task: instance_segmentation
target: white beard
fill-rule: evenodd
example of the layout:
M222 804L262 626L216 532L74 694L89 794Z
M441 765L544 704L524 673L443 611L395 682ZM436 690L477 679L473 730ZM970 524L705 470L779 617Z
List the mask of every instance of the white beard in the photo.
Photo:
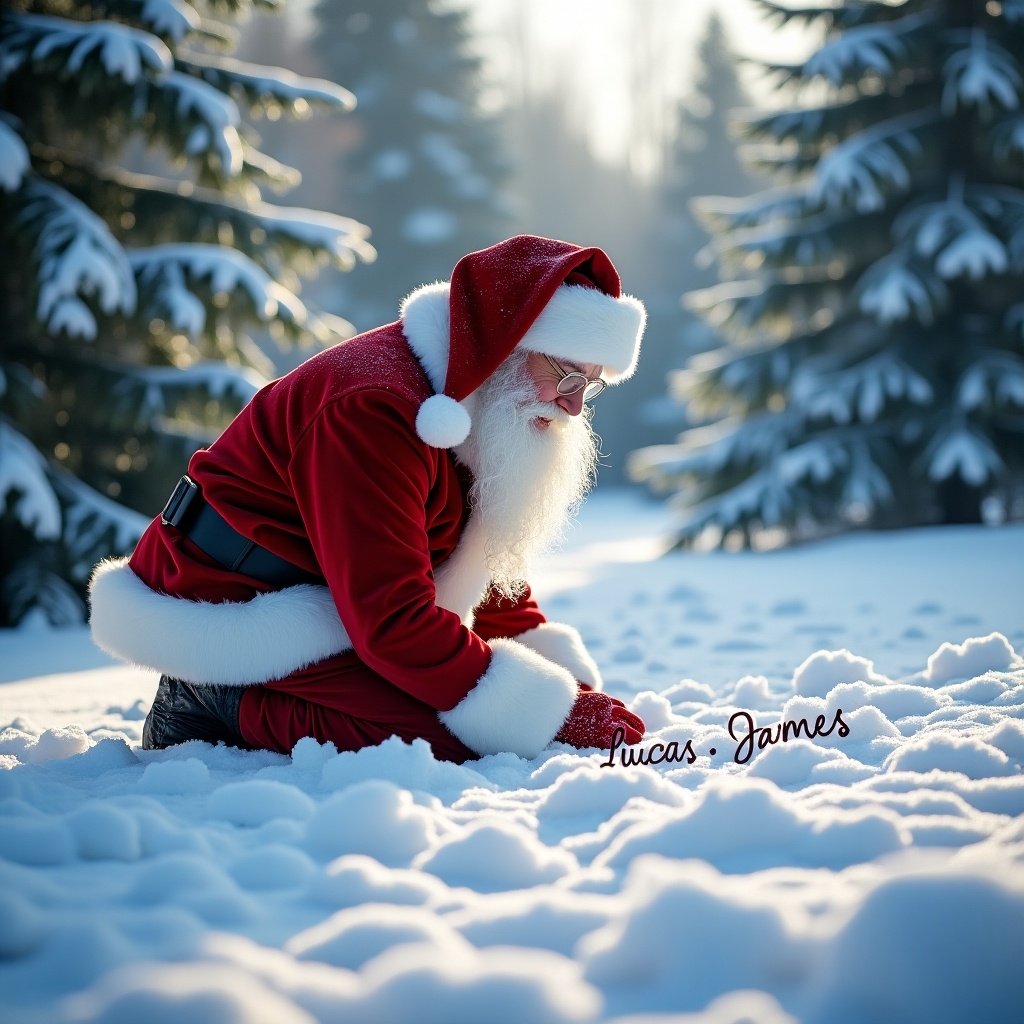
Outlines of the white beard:
M594 482L600 442L592 430L589 406L578 417L569 416L553 403L538 403L535 386L525 371L526 353L515 352L472 396L473 429L468 439L454 451L457 458L471 470L475 479L470 492L471 514L483 529L486 566L491 574L491 586L500 596L514 598L523 591L533 561L560 541L568 524ZM552 420L546 429L539 428L534 421L538 416Z

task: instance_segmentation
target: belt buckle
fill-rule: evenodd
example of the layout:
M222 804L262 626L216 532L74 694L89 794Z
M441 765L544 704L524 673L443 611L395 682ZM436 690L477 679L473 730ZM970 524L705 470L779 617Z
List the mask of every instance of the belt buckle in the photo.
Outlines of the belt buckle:
M187 475L183 475L179 480L161 514L161 521L163 525L179 526L193 500L199 493L198 485Z

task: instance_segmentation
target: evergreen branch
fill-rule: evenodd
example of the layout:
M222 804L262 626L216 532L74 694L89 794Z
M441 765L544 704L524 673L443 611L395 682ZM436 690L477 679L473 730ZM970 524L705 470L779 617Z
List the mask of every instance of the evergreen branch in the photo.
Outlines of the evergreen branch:
M120 312L129 315L134 311L136 300L135 284L124 252L103 221L67 192L31 173L23 183L16 197L20 208L14 218L14 230L31 254L37 293L36 315L54 335L63 332L89 340L96 336L96 319L84 298L91 298L106 315Z
M204 166L219 180L239 176L243 166L241 141L238 130L241 118L236 104L231 98L208 84L173 69L160 81L149 85L147 107L163 117L166 123L173 126L178 151L192 158L205 157Z
M61 534L61 517L59 504L48 479L46 462L30 441L4 418L0 416L0 499L11 503L10 495L15 494L21 496L12 504L15 518L38 540L57 539Z
M344 88L326 80L303 77L281 68L260 66L231 58L194 54L186 56L177 55L174 66L180 71L204 81L220 92L233 95L238 100L244 99L249 105L250 112L264 112L282 108L300 116L308 115L311 103L350 112L355 106L355 96Z
M947 306L950 300L949 289L940 278L934 275L930 268L915 260L905 248L896 250L877 261L862 274L854 290L853 297L860 309L884 324L910 320L926 324L934 323L938 316Z
M820 212L824 207L822 203L809 197L805 188L798 185L786 185L763 191L746 198L706 196L692 200L690 205L700 223L711 233L721 233L773 223L794 220Z
M834 279L838 279L852 266L864 264L878 258L889 248L888 229L891 223L891 214L884 210L874 214L857 216L843 211L824 211L796 222L773 223L750 229L737 230L721 235L711 244L716 256L726 267L756 270L762 267L778 270L790 267L827 273Z
M810 190L815 199L828 205L837 205L851 201L858 212L871 212L884 208L886 193L905 192L911 181L908 165L908 159L923 152L924 146L917 133L939 123L939 111L930 108L884 121L847 139L833 147L819 160Z
M54 490L64 506L64 520L63 537L67 551L72 559L72 574L82 581L86 578L98 558L114 554L128 554L150 522L149 518L113 501L60 467L55 466L50 468L50 477Z
M246 254L275 277L280 277L291 266L312 270L320 258L327 258L344 271L352 268L358 260L369 262L377 255L367 240L369 228L351 218L315 210L278 206L260 201L248 203L227 199L214 190L91 163L61 149L37 145L32 148L41 169L57 159L77 197L94 208L126 208L132 212L135 222L132 238L154 244L168 238L184 220L190 223L190 241L213 244L223 240L228 231L232 247Z
M301 183L301 174L297 169L281 162L262 152L242 137L241 142L242 164L241 178L264 181L278 192L290 191ZM259 198L258 193L253 199Z
M761 66L770 74L787 82L810 83L822 79L834 88L857 84L870 75L884 80L906 64L926 62L928 55L927 42L934 25L935 13L926 7L921 13L905 15L895 20L855 25L825 42L810 58L800 63L765 63ZM882 5L874 5L878 11Z
M165 44L152 34L114 22L80 22L44 15L6 13L0 21L6 33L3 45L2 73L5 78L24 64L29 64L37 74L50 74L66 79L87 70L95 75L114 78L126 84L133 84L146 77L164 74L172 68L172 54Z
M961 45L947 57L942 70L944 85L941 102L943 114L952 115L962 107L975 107L985 113L996 107L1013 111L1024 105L1024 78L1015 56L987 37L983 31L975 30L951 34Z
M992 411L1015 405L1024 409L1024 358L1014 352L995 349L982 349L960 376L955 389L956 403L960 408L970 412L981 410Z
M110 16L143 28L167 42L178 43L189 35L200 33L202 22L193 6L183 0L88 0L79 7L87 7L93 17Z
M16 119L0 112L0 190L10 193L16 191L20 186L30 167L28 150L22 138L16 130Z
M128 258L137 278L141 304L147 316L162 320L189 337L196 338L207 329L207 303L233 310L234 315L264 323L275 323L293 338L324 343L336 340L335 323L311 313L297 295L277 283L260 267L240 251L223 246L179 242L129 251ZM197 293L202 288L204 299Z
M130 408L135 429L171 415L175 404L199 394L204 402L210 400L221 404L230 398L240 410L269 380L251 369L214 362L194 364L184 368L178 366L130 368L123 372L111 393L112 400L124 411Z
M929 68L910 83L901 81L899 91L890 88L876 94L859 94L844 100L767 113L751 113L735 117L733 123L739 138L754 141L779 143L794 142L820 153L825 151L837 142L851 136L880 121L912 112L931 102L934 91L934 70Z
M708 288L687 293L684 297L686 307L704 317L715 327L737 342L743 342L767 336L779 340L803 333L817 325L819 330L833 319L843 306L845 290L840 282L824 277L802 277L797 274L787 273L767 277L763 280L743 282L725 282Z
M807 5L795 7L779 3L775 0L753 0L754 5L769 22L782 27L793 24L809 27L819 24L827 31L852 28L865 22L894 17L898 7L888 8L881 4L869 2L848 2L826 6ZM908 3L908 7L921 5Z

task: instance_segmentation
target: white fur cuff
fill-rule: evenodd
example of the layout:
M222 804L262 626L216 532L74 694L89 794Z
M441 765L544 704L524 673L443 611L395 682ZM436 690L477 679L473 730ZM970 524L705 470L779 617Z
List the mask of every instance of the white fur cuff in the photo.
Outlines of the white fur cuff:
M550 743L564 722L575 701L578 689L576 680L568 671L513 640L495 639L490 642L492 653L491 663L474 688L451 710L439 713L440 720L459 740L481 755L503 752L511 752L528 759L535 757Z
M515 637L516 641L566 669L578 680L599 691L603 689L603 681L597 665L585 646L579 632L573 627L564 623L546 622Z
M111 559L97 565L90 583L90 627L93 641L103 650L119 658L189 682L239 686L263 683L288 676L292 672L352 647L328 588L305 584L259 595L246 602L211 603L181 599L149 589L130 568L126 559Z

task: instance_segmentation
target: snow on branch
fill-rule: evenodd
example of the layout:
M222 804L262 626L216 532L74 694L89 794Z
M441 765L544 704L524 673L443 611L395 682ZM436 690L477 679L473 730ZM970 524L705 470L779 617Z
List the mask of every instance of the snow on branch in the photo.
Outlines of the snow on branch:
M254 107L262 108L276 103L300 115L307 113L312 103L348 111L354 109L357 98L348 90L328 80L303 77L283 68L262 66L226 57L219 57L203 54L190 54L186 57L177 57L176 64L178 69L205 82L222 93L239 93Z
M139 9L138 19L156 34L178 42L200 28L201 20L191 5L180 0L129 0L130 6Z
M841 501L848 514L862 521L874 509L889 502L893 496L892 488L887 476L872 457L868 445L862 442L849 445L848 450L850 463L841 495Z
M1022 104L1021 88L1024 83L1018 63L1014 56L994 42L982 28L950 34L962 45L947 58L942 71L943 80L942 109L944 114L951 115L959 108L973 106L986 110L996 106L1010 110L1018 109Z
M209 151L216 157L224 174L235 177L243 169L242 146L237 127L241 119L237 106L231 98L204 82L180 72L174 71L152 87L169 97L174 116L191 122L192 127L185 144L185 152L192 157Z
M942 429L924 453L930 479L937 482L959 475L964 482L979 487L1005 470L1005 466L991 442L979 432L961 421Z
M919 255L933 259L935 269L940 277L947 280L964 277L977 281L990 273L999 274L1007 269L1009 258L1005 246L989 229L976 207L980 207L989 217L999 220L1002 205L975 190L974 203L965 201L962 187L953 182L948 198L912 207L893 224L894 237L907 239Z
M968 412L984 407L1016 406L1024 409L1024 359L1015 353L996 350L991 350L978 354L968 369L964 373L956 387L956 401L958 406Z
M14 127L14 119L7 115L0 113L0 189L9 192L15 191L20 185L30 166L28 151L23 140Z
M921 152L921 142L914 133L935 121L937 116L933 111L915 113L888 120L844 140L825 153L818 162L810 192L814 198L829 205L840 205L852 200L857 212L869 212L884 207L886 193L891 190L902 191L909 187L911 179L904 158Z
M694 537L710 527L716 527L725 534L754 520L767 527L781 524L794 503L794 494L772 467L768 466L751 475L741 483L697 505L683 521L681 533Z
M111 17L142 26L161 38L177 43L193 33L202 34L205 26L193 5L183 0L91 0L89 6L94 17Z
M789 185L760 192L751 197L743 198L712 196L698 198L691 201L691 207L704 226L713 231L753 227L772 222L797 219L822 207L819 202L811 202L802 186Z
M869 73L888 75L894 71L897 63L909 54L914 34L931 23L934 18L929 12L907 16L899 20L878 24L868 24L849 28L841 35L826 42L801 67L801 76L805 78L822 77L834 86L857 80Z
M39 540L55 539L61 537L61 512L59 503L48 479L46 463L33 444L6 421L0 417L0 500L7 502L10 492L19 492L20 497L13 507L15 518Z
M264 203L253 204L249 211L268 234L280 235L310 250L328 252L344 270L352 269L357 259L371 263L376 257L376 251L368 240L369 228L356 220L342 216L312 209L279 207Z
M215 303L227 304L233 295L240 295L246 300L250 314L263 323L275 319L313 333L318 339L330 336L329 325L310 314L298 296L276 282L248 256L230 247L208 244L171 243L131 251L128 256L131 267L137 276L139 289L150 304L149 315L160 318L194 339L205 329L206 305L194 291L201 284L212 294Z
M949 292L942 280L929 273L927 269L910 263L905 249L899 249L877 261L868 268L858 282L855 293L859 308L864 312L872 315L883 324L913 319L925 324L933 323L939 311L945 307L949 299Z
M248 177L256 177L268 182L278 191L285 191L296 187L301 181L301 172L294 168L262 152L243 138L241 142L242 150L242 173Z
M109 499L63 469L56 468L51 470L53 486L65 506L63 535L74 562L72 570L76 577L84 579L98 558L109 554L130 552L149 523L148 518Z
M96 319L82 297L94 297L102 312L132 314L136 303L135 281L125 253L104 222L83 204L62 189L34 175L29 175L22 187L24 203L15 220L16 225L31 238L37 264L38 286L37 317L55 334L61 332L91 340L96 336Z
M934 392L929 382L893 353L884 352L852 366L835 369L831 372L821 373L811 363L799 368L792 381L791 398L811 417L827 417L840 424L850 423L855 413L860 422L872 422L878 419L889 400L906 400L924 406L933 400Z
M859 233L865 230L862 217L852 219L842 212L837 215L832 212L819 214L805 218L799 226L799 231L793 231L793 224L781 223L766 224L747 230L735 230L710 244L720 259L726 265L737 265L752 271L767 265L774 267L786 264L802 267L822 266L843 255L845 242L851 233Z
M791 268L783 271L763 274L761 278L745 281L726 281L710 287L686 293L683 298L686 308L697 313L730 338L743 342L789 339L814 327L820 328L832 318L845 298L842 283L816 271L806 273Z
M172 367L150 367L130 370L114 388L113 398L124 406L131 406L138 422L148 423L172 414L175 398L187 393L201 391L215 401L234 400L241 408L268 382L266 377L249 368L233 366L218 362L203 362L186 368Z
M8 73L26 63L42 65L55 57L61 58L63 70L69 74L78 74L87 65L130 84L136 82L148 72L160 75L170 70L173 62L170 51L162 41L150 33L110 21L81 22L49 16L20 13L4 19L7 37L4 43L4 72Z

